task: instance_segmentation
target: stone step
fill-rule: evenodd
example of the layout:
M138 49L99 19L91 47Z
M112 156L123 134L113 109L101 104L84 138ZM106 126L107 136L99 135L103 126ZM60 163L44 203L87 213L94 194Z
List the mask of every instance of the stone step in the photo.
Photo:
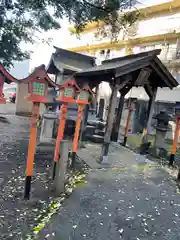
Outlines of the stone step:
M91 135L95 134L96 128L95 126L87 126L85 131L87 135Z
M88 120L87 123L88 126L92 126L96 127L97 125L97 121L94 121Z
M97 121L89 121L88 120L87 125L96 127L97 128L101 130L103 130L105 126L106 123L105 122Z
M105 133L103 130L96 129L95 132L95 134L100 136L104 137Z
M104 137L99 135L91 135L93 136L89 136L90 141L94 142L95 143L103 143L104 141Z

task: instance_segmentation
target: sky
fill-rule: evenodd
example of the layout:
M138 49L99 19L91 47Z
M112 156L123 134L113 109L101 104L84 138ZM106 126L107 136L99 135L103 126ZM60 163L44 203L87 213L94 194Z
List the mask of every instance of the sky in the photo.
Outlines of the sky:
M44 44L42 43L34 44L34 46L31 46L31 51L32 49L33 53L31 56L31 64L30 68L32 68L41 64L43 64L47 65L50 59L51 55L54 50L53 46L55 46L61 48L67 48L71 45L73 40L76 37L71 35L68 29L69 25L69 23L67 19L60 20L61 28L60 30L55 30L49 31L40 35L40 37L45 39L52 38L52 41L49 42L49 44L45 43Z

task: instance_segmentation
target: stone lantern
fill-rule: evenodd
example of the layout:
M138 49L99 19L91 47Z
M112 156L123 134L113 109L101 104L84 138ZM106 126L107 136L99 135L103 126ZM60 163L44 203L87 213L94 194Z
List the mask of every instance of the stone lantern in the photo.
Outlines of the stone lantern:
M155 155L160 156L162 155L162 152L166 152L165 147L165 142L166 134L169 128L168 127L169 122L171 119L171 117L165 112L167 111L160 111L160 113L159 113L153 117L153 118L157 120L157 124L155 126L156 131L155 138L153 146L153 148Z

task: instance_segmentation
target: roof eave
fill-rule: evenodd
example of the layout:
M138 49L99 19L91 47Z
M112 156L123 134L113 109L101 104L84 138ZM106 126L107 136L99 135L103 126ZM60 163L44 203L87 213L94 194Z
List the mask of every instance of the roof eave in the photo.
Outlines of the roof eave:
M54 63L53 56L54 52L51 56L50 60L46 68L47 73L52 74L56 74L56 70L58 73L58 70ZM54 67L55 71L52 70Z
M59 54L57 53L61 51L65 53L66 52L68 54L73 54L74 56L81 57L85 59L94 61L95 62L96 57L90 56L80 53L79 53L65 49L56 47L57 46L53 46L56 50L55 54Z
M148 51L136 54L133 54L121 57L111 59L103 61L102 60L102 64L105 64L111 62L119 61L127 59L131 59L135 57L139 57L148 56L154 57L160 54L161 53L161 49L155 49L157 50Z
M179 85L177 81L176 80L168 70L166 67L157 56L156 58L155 56L154 61L154 62L159 68L166 79L166 82L167 80L170 86L169 88L172 89L175 87L177 87Z

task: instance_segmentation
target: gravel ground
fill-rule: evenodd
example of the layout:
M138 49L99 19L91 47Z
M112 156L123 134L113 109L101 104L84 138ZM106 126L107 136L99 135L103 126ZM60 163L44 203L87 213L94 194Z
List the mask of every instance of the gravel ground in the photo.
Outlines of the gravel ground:
M27 151L29 132L29 118L20 117L13 115L15 106L16 105L10 104L0 105L0 182L0 232L1 236L0 239L11 239L15 240L26 239L26 233L30 231L35 226L38 221L39 212L46 208L47 206L53 198L49 185L51 177L51 171L50 167L53 157L53 150L50 155L44 154L37 154L35 159L34 174L32 185L32 196L30 201L24 201L23 198L25 178L25 170Z
M126 240L180 240L180 199L179 190L174 182L168 174L159 166L151 162L146 163L138 158L136 154L128 150L122 148L118 149L113 148L109 151L111 152L110 158L114 163L118 160L115 167L107 169L94 169L90 171L87 177L87 184L82 185L77 188L72 195L64 204L61 210L54 216L49 224L40 234L38 239L61 240L78 240L82 239L103 240L117 240L121 239ZM124 169L120 166L124 165Z

